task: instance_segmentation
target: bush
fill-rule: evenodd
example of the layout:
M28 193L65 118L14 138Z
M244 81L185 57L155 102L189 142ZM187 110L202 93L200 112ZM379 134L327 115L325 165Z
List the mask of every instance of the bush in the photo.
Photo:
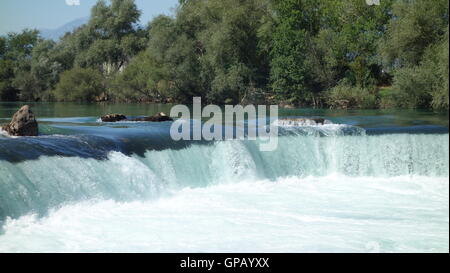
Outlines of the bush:
M122 73L119 73L114 79L112 83L112 94L116 100L140 102L145 101L160 102L164 102L176 95L173 91L173 83L168 80L169 69L158 61L152 54L152 52L144 51L131 60Z
M394 90L391 85L388 87L380 87L378 92L380 108L395 108L399 107L399 102L400 100L398 91Z
M431 102L432 98L429 92L427 92L427 87L428 83L425 79L423 72L424 72L420 67L416 66L417 67L410 67L399 69L395 72L394 80L394 84L393 88L398 91L392 96L396 97L397 105L398 107L411 108L425 108L429 106Z
M85 101L90 102L95 101L95 97L100 95L104 90L103 81L103 77L101 73L97 70L90 68L75 68L71 70L66 71L61 74L60 81L57 85L54 91L55 98L60 101Z
M0 60L0 101L12 101L17 99L18 90L15 89L12 84L12 80L14 76L14 64L12 61L6 60Z
M399 91L395 95L397 98L398 106L412 108L423 108L448 109L449 103L449 74L448 76L449 62L448 31L447 29L446 37L438 43L429 47L426 51L421 63L417 66L401 68L396 71L394 81L394 89Z
M362 88L351 85L344 81L343 81L327 92L325 94L325 99L328 105L332 108L377 108L378 105L376 96L366 88Z
M432 97L431 106L435 109L449 109L449 31L447 27L446 33L441 41L428 49L423 59L422 69L429 72L427 78L429 82L428 91Z

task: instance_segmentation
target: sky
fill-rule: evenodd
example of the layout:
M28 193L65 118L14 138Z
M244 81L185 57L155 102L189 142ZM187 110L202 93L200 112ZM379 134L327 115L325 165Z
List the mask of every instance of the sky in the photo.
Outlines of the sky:
M0 36L10 32L19 32L25 28L46 29L56 29L73 20L89 16L91 7L96 3L96 0L0 0ZM142 12L140 24L145 25L154 17L160 14L171 14L174 7L176 7L178 0L135 0L138 7Z

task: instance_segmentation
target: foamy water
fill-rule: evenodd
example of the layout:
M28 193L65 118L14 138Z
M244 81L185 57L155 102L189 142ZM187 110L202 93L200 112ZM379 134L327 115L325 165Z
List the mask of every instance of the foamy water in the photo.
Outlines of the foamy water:
M16 220L8 219L4 227L4 233L0 238L0 252L157 252L381 252L449 252L449 207L448 198L449 188L447 178L413 177L406 176L392 178L348 177L332 175L327 177L283 178L276 181L245 181L193 189L187 188L168 196L151 201L139 202L87 201L65 206L51 211L47 217L41 218L31 215L24 216Z

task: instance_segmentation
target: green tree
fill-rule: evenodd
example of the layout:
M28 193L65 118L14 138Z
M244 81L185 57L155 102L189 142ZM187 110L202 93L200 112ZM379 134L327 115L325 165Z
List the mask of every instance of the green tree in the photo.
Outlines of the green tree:
M429 46L439 40L443 36L448 25L448 18L449 8L448 1L444 0L437 0L433 1L425 0L399 0L394 3L392 10L393 15L387 27L387 32L382 42L380 42L380 50L387 69L401 67L418 65L422 60L423 55Z
M106 1L101 0L92 8L90 20L86 25L74 32L75 37L73 41L76 45L75 65L82 67L94 67L101 68L106 76L112 74L123 69L129 60L145 47L146 40L145 31L135 26L141 14L133 0L112 0L110 5L107 5Z
M441 0L431 1L420 0L412 1L401 0L395 3L393 7L393 17L389 23L387 33L380 46L380 51L383 57L385 69L394 74L394 84L389 98L394 101L386 104L402 107L419 108L448 108L448 14L449 8L448 1Z
M0 100L3 101L10 101L17 100L17 96L18 90L13 87L12 82L12 81L14 77L14 62L10 60L4 60L0 59Z
M3 38L3 59L7 59L15 61L23 61L31 56L32 51L34 46L39 40L39 32L36 30L25 29L20 33L8 33L6 37L7 38Z
M449 105L449 52L448 28L446 33L442 39L426 49L422 61L419 65L400 68L395 71L394 89L397 93L393 96L396 100L396 106L412 108L425 108L448 109Z
M268 58L262 52L258 39L259 31L262 24L261 18L268 15L268 1L260 0L241 1L235 0L220 1L216 0L186 1L177 9L175 18L160 16L154 19L149 26L149 40L146 52L133 60L125 70L124 75L119 75L120 84L127 88L133 85L141 96L144 89L151 99L160 100L169 97L177 101L186 102L191 101L192 96L202 96L210 102L241 102L244 98L248 99L250 92L266 86L268 75ZM137 81L131 77L133 73L141 75L147 75L148 80L141 80ZM132 63L142 63L141 68ZM140 68L146 70L137 72ZM122 92L117 87L116 92ZM146 58L145 62L139 58Z
M164 64L158 62L148 51L144 51L135 57L121 74L116 77L113 84L113 89L116 99L127 101L143 101L164 102L169 98L174 97L174 94L170 94L170 82L167 81L169 72Z
M57 99L61 101L85 101L90 102L95 101L95 97L100 95L105 90L103 82L104 80L102 75L99 71L92 68L74 68L74 69L63 72L60 77L60 80L56 86L54 93Z
M55 57L54 51L56 43L50 40L39 40L33 48L31 55L31 59L27 62L29 66L25 69L23 68L17 71L13 80L13 86L20 91L19 98L21 100L31 101L44 99L48 100L51 99L50 91L55 85L59 79L59 75L63 70L62 66Z
M1 64L0 79L0 96L2 100L15 100L19 99L24 100L29 100L31 96L28 95L33 92L32 88L36 78L29 76L31 67L31 63L32 53L35 46L41 39L39 36L38 31L26 29L20 33L10 33L0 39L0 60Z
M3 59L7 49L6 47L7 43L7 41L5 37L0 36L0 59Z
M26 30L0 37L0 99L5 100L51 100L54 93L59 100L75 100L92 101L99 93L107 92L109 97L118 101L191 102L192 96L201 96L209 103L239 103L288 102L297 104L319 106L325 104L338 108L345 101L348 107L375 107L380 100L383 106L448 108L448 2L443 0L382 0L379 6L369 6L362 0L181 0L172 16L158 16L144 28L137 24L141 13L133 0L99 0L92 9L88 23L65 35L57 42L43 40L35 30Z
M271 77L272 87L280 100L286 99L291 102L298 103L303 102L309 98L310 86L309 70L306 64L309 35L313 35L309 31L316 27L313 22L308 22L307 18L315 18L314 13L310 7L313 5L313 1L301 0L279 0L274 2L276 28L273 37L273 43L271 51Z

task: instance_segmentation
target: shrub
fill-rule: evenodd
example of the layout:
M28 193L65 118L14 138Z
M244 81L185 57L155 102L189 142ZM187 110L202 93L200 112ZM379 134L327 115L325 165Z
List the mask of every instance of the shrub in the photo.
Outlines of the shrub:
M396 95L398 98L398 106L412 108L423 108L448 109L449 103L449 73L448 75L449 63L448 31L447 29L446 37L438 43L429 47L426 51L421 63L417 66L401 68L396 71L394 81L394 89L398 91Z
M54 94L57 99L61 101L85 101L89 102L94 101L96 96L100 95L104 90L103 81L103 77L101 73L97 70L90 68L75 68L71 70L66 71L61 74L60 81L57 85L54 91Z
M401 107L410 108L424 108L430 105L432 99L431 95L427 91L427 82L425 79L423 72L424 72L420 67L416 66L417 67L408 67L399 69L395 72L394 83L394 89L397 90L396 94L394 95L397 99L397 106Z
M369 89L353 86L344 81L343 81L330 90L325 94L325 98L326 102L330 107L335 108L377 108L377 99L375 95Z
M398 95L398 92L395 90L390 86L391 87L380 87L378 92L379 98L379 103L381 108L395 108L399 107L399 103L400 99Z
M12 84L12 80L14 76L14 64L12 61L6 60L0 60L0 101L9 101L16 100L17 98L18 90L15 89Z

